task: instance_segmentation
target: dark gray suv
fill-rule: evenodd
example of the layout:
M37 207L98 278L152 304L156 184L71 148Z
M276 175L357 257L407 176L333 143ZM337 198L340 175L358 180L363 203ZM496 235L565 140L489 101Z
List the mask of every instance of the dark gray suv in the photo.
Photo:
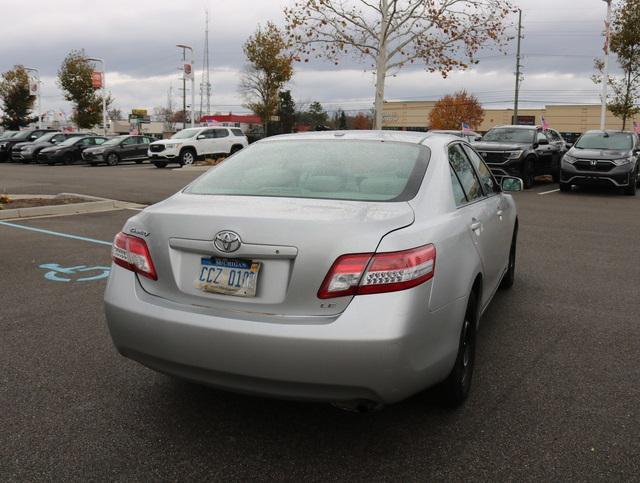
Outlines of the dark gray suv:
M572 185L600 185L622 187L626 195L635 196L640 180L639 158L640 150L640 141L637 134L631 132L594 130L587 132L578 139L574 145L563 157L561 168L560 190L566 192L570 191Z
M476 143L472 143L477 152L481 154L495 177L514 176L522 179L526 190L533 186L535 177L541 175L551 175L556 183L559 179L560 171L560 161L567 149L565 141L557 131L550 129L544 130L535 126L528 126L517 125L513 126L499 126L492 129L483 136L482 141Z

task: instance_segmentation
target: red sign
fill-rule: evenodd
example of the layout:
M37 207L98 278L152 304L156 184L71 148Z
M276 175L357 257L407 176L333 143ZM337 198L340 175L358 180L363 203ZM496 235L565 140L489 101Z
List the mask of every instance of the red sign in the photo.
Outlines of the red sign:
M93 71L92 74L91 78L92 82L92 85L94 89L101 89L103 84L102 73L103 72Z
M189 64L185 63L183 66L184 74L184 78L186 79L190 79L192 74L192 68L191 64Z

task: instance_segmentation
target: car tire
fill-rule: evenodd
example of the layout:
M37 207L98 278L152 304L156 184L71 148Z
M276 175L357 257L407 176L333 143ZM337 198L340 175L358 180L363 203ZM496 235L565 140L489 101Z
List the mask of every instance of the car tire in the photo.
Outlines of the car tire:
M159 161L157 161L155 162L152 163L156 166L154 167L161 169L166 167L167 166L167 162Z
M453 369L441 386L443 402L447 407L454 408L460 406L468 397L470 390L475 361L476 330L477 320L477 296L474 290L470 295L463 321L460 338L458 351Z
M520 176L523 181L523 189L529 189L533 187L535 181L534 178L534 174L533 159L527 157L522 164Z
M109 166L116 166L119 162L119 156L115 153L109 153L106 158L106 164Z
M97 163L95 162L89 162L88 164L92 167L96 167L97 165Z
M638 187L637 179L638 177L638 170L636 170L632 175L634 178L634 180L630 180L630 182L628 186L624 188L624 194L627 196L636 196L637 191Z
M571 184L567 183L560 182L559 185L559 190L562 192L571 192Z
M237 152L241 150L242 148L242 146L241 146L236 145L232 147L230 151L230 155L232 155Z
M500 284L500 289L505 290L512 288L514 284L515 278L516 261L517 249L517 226L515 227L512 239L509 256L508 264L508 268Z
M142 164L143 162L143 160L135 160L135 164Z
M66 165L72 165L74 162L72 155L69 153L70 154L66 154L63 159L63 164Z
M556 170L555 168L554 171L552 173L552 179L554 183L559 183L560 181L560 170L559 166Z
M192 149L184 149L180 154L180 166L188 166L193 165L196 159L196 154L194 150Z

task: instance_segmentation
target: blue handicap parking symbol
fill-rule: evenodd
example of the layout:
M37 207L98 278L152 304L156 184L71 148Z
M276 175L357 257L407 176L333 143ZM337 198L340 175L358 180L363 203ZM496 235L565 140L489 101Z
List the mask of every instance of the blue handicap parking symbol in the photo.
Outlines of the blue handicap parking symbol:
M49 263L40 265L39 268L48 270L44 276L47 280L59 282L79 282L94 281L108 278L110 271L110 267L100 266L90 266L82 265L70 267L63 267L58 264ZM84 275L78 278L77 275Z

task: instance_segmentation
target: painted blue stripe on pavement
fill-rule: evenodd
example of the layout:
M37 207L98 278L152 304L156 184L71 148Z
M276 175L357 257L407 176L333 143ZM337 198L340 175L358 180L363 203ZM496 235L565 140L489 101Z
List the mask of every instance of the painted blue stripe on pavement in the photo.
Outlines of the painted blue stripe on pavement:
M37 232L50 235L73 239L83 241L99 244L111 246L112 242L103 241L71 234L64 233L43 229L22 225L12 223L3 221L0 221L0 225L5 226Z

